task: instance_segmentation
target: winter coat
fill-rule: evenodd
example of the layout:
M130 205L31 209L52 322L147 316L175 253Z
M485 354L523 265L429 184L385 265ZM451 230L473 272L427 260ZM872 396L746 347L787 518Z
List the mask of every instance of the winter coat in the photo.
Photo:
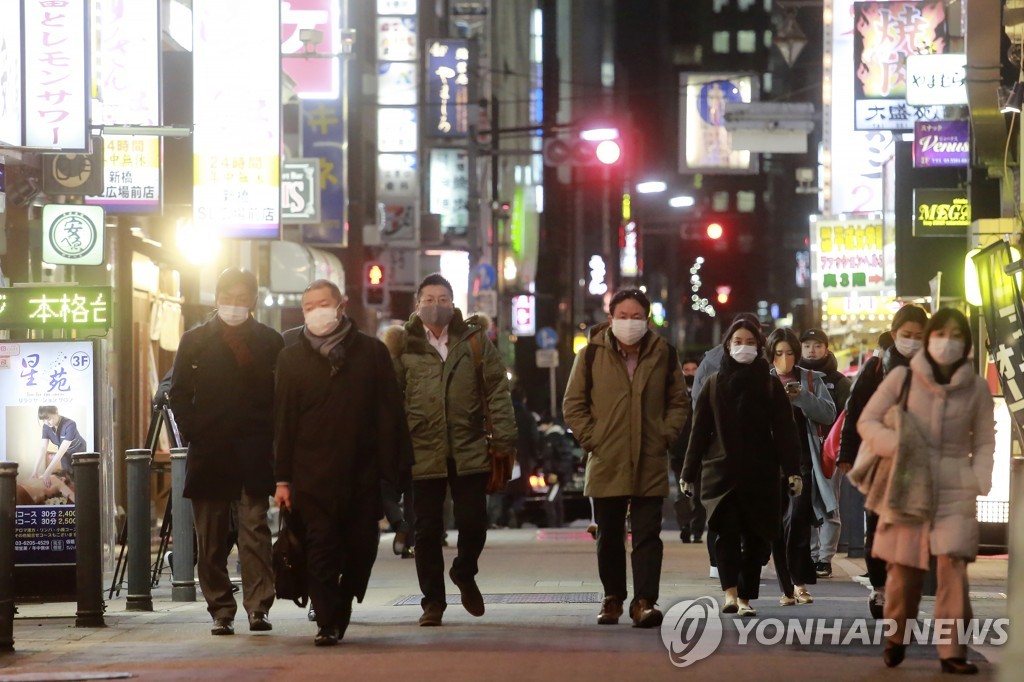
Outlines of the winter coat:
M239 499L242 489L252 495L273 495L275 488L273 473L273 414L275 365L284 341L278 332L252 319L245 321L240 331L245 335L253 361L241 367L223 337L223 324L216 316L204 324L186 332L181 339L173 367L168 399L181 434L188 444L184 493L187 498L233 500Z
M448 475L448 460L453 460L458 476L490 472L491 468L483 405L485 399L490 409L493 432L490 437L494 448L504 451L515 452L518 435L505 367L496 349L486 336L484 327L476 316L464 320L458 308L448 327L448 355L445 361L428 341L423 323L415 313L403 327L392 327L385 331L384 339L392 358L400 388L404 394L404 404L414 451L413 480L443 478ZM477 337L482 358L483 389L482 394L474 359L472 336Z
M691 398L694 403L699 399L699 396L710 376L719 370L725 353L724 346L720 345L716 345L707 351L698 366L690 392Z
M893 368L908 365L910 361L898 352L895 347L890 347L880 356L874 356L866 361L852 385L850 395L845 407L846 416L840 436L840 447L837 462L853 464L856 460L861 443L861 438L857 428L858 421L864 408L886 376Z
M690 402L676 351L661 337L649 330L640 342L638 363L631 381L609 323L602 323L591 329L588 343L594 347L592 364L590 368L591 388L589 399L586 394L587 372L586 347L578 353L571 371L563 402L563 413L567 424L586 453L585 495L592 497L634 496L639 497L666 497L668 493L668 450L681 433L690 411Z
M923 350L910 361L912 373L907 400L907 416L915 421L925 438L933 488L934 511L931 523L917 524L887 523L883 510L874 541L873 555L885 561L927 570L930 555L948 555L972 561L977 557L979 536L976 508L976 496L987 494L991 487L995 441L993 403L986 381L976 374L969 363L959 366L948 384L937 384L932 366ZM894 458L898 443L898 433L883 419L890 408L898 402L907 369L897 368L890 372L864 409L857 426L866 446L881 458Z
M717 508L729 494L734 494L742 511L744 525L769 543L776 537L781 523L779 471L786 477L799 474L800 442L790 401L779 381L771 375L767 361L758 357L750 365L742 365L724 354L721 368L711 379L696 401L691 435L682 472L683 482L694 483L700 478L701 502L707 510L710 528L717 529Z
M801 474L810 474L812 484L810 489L803 493L812 495L812 505L815 515L815 526L836 514L839 505L837 497L822 469L821 462L822 438L820 434L825 433L836 417L836 409L823 373L811 371L798 366L795 370L800 373L801 391L791 402L794 409L802 414L802 418L794 421L804 426L804 437L807 445L808 461L801 462ZM775 376L774 367L771 372Z
M289 483L293 507L300 516L327 517L344 534L345 578L353 586L356 598L362 599L376 555L378 536L376 522L382 516L381 481L397 484L403 464L402 457L410 452L397 383L388 351L379 340L359 332L353 325L340 343L344 350L344 359L336 369L301 335L279 355L274 415L275 431L275 481Z
M820 372L824 375L823 381L828 389L836 410L836 419L845 408L851 392L852 382L850 378L838 371L838 361L833 352L829 351L823 359L813 361L803 358L798 366L808 370ZM826 426L826 434L831 425L830 424Z
M574 474L576 461L572 443L562 427L556 424L551 424L542 436L542 445L541 468L546 475L554 474L563 485L570 481Z

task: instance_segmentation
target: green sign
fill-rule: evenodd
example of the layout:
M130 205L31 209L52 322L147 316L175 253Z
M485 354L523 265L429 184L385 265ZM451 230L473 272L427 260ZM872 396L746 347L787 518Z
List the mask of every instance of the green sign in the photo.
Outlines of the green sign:
M0 329L23 328L65 330L78 329L107 330L111 327L112 311L112 287L66 285L62 286L45 286L0 288Z

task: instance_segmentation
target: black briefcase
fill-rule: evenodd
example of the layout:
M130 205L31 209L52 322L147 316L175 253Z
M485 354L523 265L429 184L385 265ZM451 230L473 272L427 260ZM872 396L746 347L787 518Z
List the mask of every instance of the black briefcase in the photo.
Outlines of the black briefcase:
M281 513L281 522L278 537L273 546L272 553L275 582L275 590L277 598L292 601L302 609L308 605L308 592L306 558L301 525L294 516L282 508Z

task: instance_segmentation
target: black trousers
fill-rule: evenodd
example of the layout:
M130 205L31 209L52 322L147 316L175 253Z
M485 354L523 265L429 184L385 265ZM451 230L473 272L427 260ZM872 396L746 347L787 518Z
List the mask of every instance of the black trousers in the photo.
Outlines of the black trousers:
M780 483L781 489L781 509L782 515L779 534L772 544L772 554L780 588L785 596L793 596L795 584L816 584L817 578L811 554L811 533L813 518L811 475L802 475L804 488L801 495L790 498L788 481L784 480Z
M422 606L432 603L445 609L446 599L442 545L444 536L444 502L450 485L455 524L458 532L458 553L453 562L451 572L460 579L473 579L478 572L478 561L485 545L488 526L486 486L490 474L485 473L457 476L454 461L448 460L448 477L413 481L413 496L415 511L415 560L419 584L423 595Z
M406 544L407 548L414 546L414 534L410 532L415 524L415 515L411 486L411 482L402 490L393 483L381 480L382 499L385 516L394 531L403 531L409 534Z
M867 570L871 585L875 589L882 589L886 586L887 572L887 566L886 561L873 557L873 543L880 516L867 510L866 515L865 558Z
M632 551L631 558L634 586L634 601L646 598L652 605L658 601L663 557L663 544L660 537L664 497L615 497L593 498L595 517L598 526L597 539L597 551L599 575L606 595L618 597L623 600L627 598L626 553L624 544L625 522L627 509L630 513L632 536Z
M715 544L715 555L719 572L720 583L723 590L737 588L738 598L746 600L756 599L759 594L759 586L761 567L765 564L771 549L770 543L754 531L745 521L743 510L736 494L732 493L720 502L716 510L715 519L715 529L718 535Z

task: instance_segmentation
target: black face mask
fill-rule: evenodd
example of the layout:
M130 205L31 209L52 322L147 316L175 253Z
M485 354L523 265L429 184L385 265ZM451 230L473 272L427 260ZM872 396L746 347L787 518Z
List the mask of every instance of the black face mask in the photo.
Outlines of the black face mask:
M684 375L684 380L687 386L687 387L692 388L693 384L694 384L695 376L691 375Z

